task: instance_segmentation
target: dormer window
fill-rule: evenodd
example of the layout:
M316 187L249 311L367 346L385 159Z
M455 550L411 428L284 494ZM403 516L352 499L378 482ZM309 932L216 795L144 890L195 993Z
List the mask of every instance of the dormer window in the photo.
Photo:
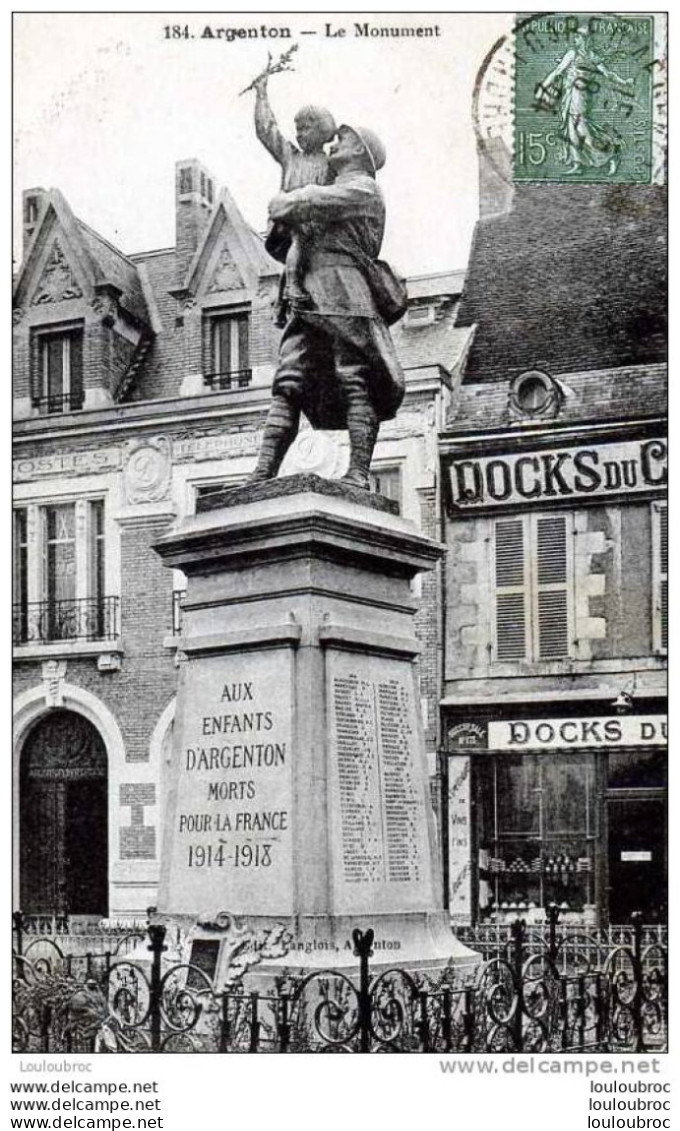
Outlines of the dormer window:
M83 334L82 325L65 327L58 327L34 331L32 346L32 400L41 413L50 414L69 412L83 407Z
M554 417L559 409L561 400L558 388L550 376L542 371L538 370L528 370L517 377L511 384L509 402L511 411L515 417L536 418Z
M409 305L404 320L404 328L413 329L432 324L435 320L435 307L433 303L421 304Z
M210 389L231 390L249 387L252 376L249 357L249 320L247 311L240 310L232 312L218 312L206 315L204 323L204 382Z

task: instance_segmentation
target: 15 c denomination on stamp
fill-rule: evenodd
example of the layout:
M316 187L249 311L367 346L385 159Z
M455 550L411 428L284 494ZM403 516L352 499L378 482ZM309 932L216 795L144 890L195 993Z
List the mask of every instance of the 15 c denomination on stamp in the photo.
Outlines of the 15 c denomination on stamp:
M582 13L521 16L515 29L514 120L514 181L631 184L647 184L652 181L653 159L654 16L591 15Z

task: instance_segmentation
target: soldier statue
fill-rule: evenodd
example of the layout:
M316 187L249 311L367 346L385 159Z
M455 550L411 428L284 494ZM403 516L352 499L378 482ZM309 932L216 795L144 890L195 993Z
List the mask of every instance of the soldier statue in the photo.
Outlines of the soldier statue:
M404 377L388 328L406 309L405 289L386 263L378 260L385 227L385 204L375 176L386 162L385 147L374 132L361 126L341 125L325 156L322 142L333 120L328 111L306 106L295 119L301 151L280 134L266 96L266 73L251 84L256 91L256 133L282 166L282 190L269 204L270 228L266 246L272 255L286 264L278 308L284 322L268 417L252 483L274 478L298 429L302 411L314 429L348 429L351 461L343 481L364 490L369 488L369 468L381 421L393 418L404 396Z

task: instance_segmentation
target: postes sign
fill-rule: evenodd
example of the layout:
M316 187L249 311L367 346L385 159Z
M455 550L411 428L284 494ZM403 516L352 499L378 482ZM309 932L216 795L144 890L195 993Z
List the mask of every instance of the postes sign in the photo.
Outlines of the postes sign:
M506 455L452 458L448 467L451 504L456 511L473 511L527 503L534 505L544 502L553 505L577 499L600 498L625 494L642 494L665 487L667 483L667 444L657 438L644 440L538 450Z

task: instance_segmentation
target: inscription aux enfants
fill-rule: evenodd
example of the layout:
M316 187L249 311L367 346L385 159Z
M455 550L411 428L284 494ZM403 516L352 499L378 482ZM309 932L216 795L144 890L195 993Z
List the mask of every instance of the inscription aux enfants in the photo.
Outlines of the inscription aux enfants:
M659 439L646 440L549 450L533 451L498 457L462 458L448 457L451 504L457 509L476 509L547 501L551 504L565 500L642 492L664 488L667 483L667 444Z
M278 791L267 786L267 777L286 766L287 742L275 740L276 720L274 711L257 709L252 680L223 684L219 713L199 715L198 720L199 740L186 747L182 769L186 788L182 791L185 808L177 814L177 830L184 842L186 866L190 868L255 867L267 868L272 865L277 842L289 827L289 809L267 806ZM202 738L212 738L214 743L202 745Z

